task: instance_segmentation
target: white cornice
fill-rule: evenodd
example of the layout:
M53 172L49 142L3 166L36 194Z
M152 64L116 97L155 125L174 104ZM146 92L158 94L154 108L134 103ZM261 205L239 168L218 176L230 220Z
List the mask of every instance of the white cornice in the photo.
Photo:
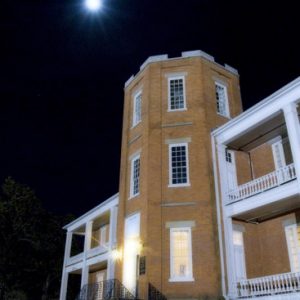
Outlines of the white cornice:
M116 193L116 194L112 196L92 209L87 212L68 224L63 227L63 229L65 229L69 231L79 227L89 220L94 218L96 213L99 211L101 211L100 213L105 210L109 210L111 208L110 207L118 205L119 199L119 193Z

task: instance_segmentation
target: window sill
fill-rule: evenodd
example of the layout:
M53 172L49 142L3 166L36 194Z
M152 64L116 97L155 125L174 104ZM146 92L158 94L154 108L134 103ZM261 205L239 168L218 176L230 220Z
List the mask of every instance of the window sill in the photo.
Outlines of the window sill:
M168 109L167 112L176 112L187 111L187 108L184 108L180 109Z
M225 115L218 112L217 111L217 115L218 115L225 118L230 120L231 119L230 115Z
M192 185L189 183L186 183L182 184L169 184L168 187L170 188L185 187L189 187Z
M135 124L132 125L130 129L132 129L138 126L141 122L141 120Z
M169 278L169 282L193 282L195 281L193 277L188 277L184 278Z
M127 199L130 200L131 200L138 197L140 194L139 192L138 194L132 195Z

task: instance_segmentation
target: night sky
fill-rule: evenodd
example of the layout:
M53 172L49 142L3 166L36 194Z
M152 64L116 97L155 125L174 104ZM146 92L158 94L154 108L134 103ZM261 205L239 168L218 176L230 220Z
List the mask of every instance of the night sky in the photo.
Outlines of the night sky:
M48 209L57 213L67 213L82 214L118 191L124 82L132 75L136 74L144 60L150 55L167 54L171 57L180 56L182 51L201 49L214 56L217 62L231 65L239 70L244 108L251 106L300 75L299 10L295 7L297 1L245 1L187 0L183 1L104 0L104 9L95 15L86 11L82 1L74 0L0 0L0 181L9 176L32 187Z

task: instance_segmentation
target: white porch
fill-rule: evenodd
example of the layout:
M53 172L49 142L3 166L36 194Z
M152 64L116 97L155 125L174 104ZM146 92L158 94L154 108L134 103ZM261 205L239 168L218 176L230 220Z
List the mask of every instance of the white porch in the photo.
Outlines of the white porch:
M300 272L296 272L294 273L286 273L249 279L242 280L236 283L234 287L236 295L235 296L236 299L242 299L247 298L264 300L262 299L286 299L284 300L293 299L300 299Z
M89 284L92 272L105 270L105 279L110 279L114 278L114 263L113 252L116 245L116 241L118 198L118 193L63 228L67 230L67 232L64 261L61 285L60 300L65 300L67 295L68 285L68 279L71 273L80 275L81 281L80 287L82 288ZM72 254L72 243L76 236L83 237L83 247L79 253ZM98 272L100 277L103 272Z

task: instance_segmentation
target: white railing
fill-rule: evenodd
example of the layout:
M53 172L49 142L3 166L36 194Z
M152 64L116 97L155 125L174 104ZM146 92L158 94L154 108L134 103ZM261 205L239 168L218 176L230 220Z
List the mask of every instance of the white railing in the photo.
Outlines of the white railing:
M105 245L101 245L90 249L88 250L87 255L88 258L99 255L106 253L108 250L109 245L107 242Z
M251 279L247 279L239 281L235 286L236 291L239 298L243 298L258 296L272 295L279 294L295 292L300 291L300 272L295 273L286 273L256 278Z
M234 189L229 190L227 193L227 203L231 203L242 199L250 197L254 195L275 187L292 180L296 178L296 174L294 165L293 163L282 168L275 170L275 171L246 183L238 186Z
M82 261L83 257L83 253L80 253L74 256L69 257L67 261L67 265L75 264L76 263Z

